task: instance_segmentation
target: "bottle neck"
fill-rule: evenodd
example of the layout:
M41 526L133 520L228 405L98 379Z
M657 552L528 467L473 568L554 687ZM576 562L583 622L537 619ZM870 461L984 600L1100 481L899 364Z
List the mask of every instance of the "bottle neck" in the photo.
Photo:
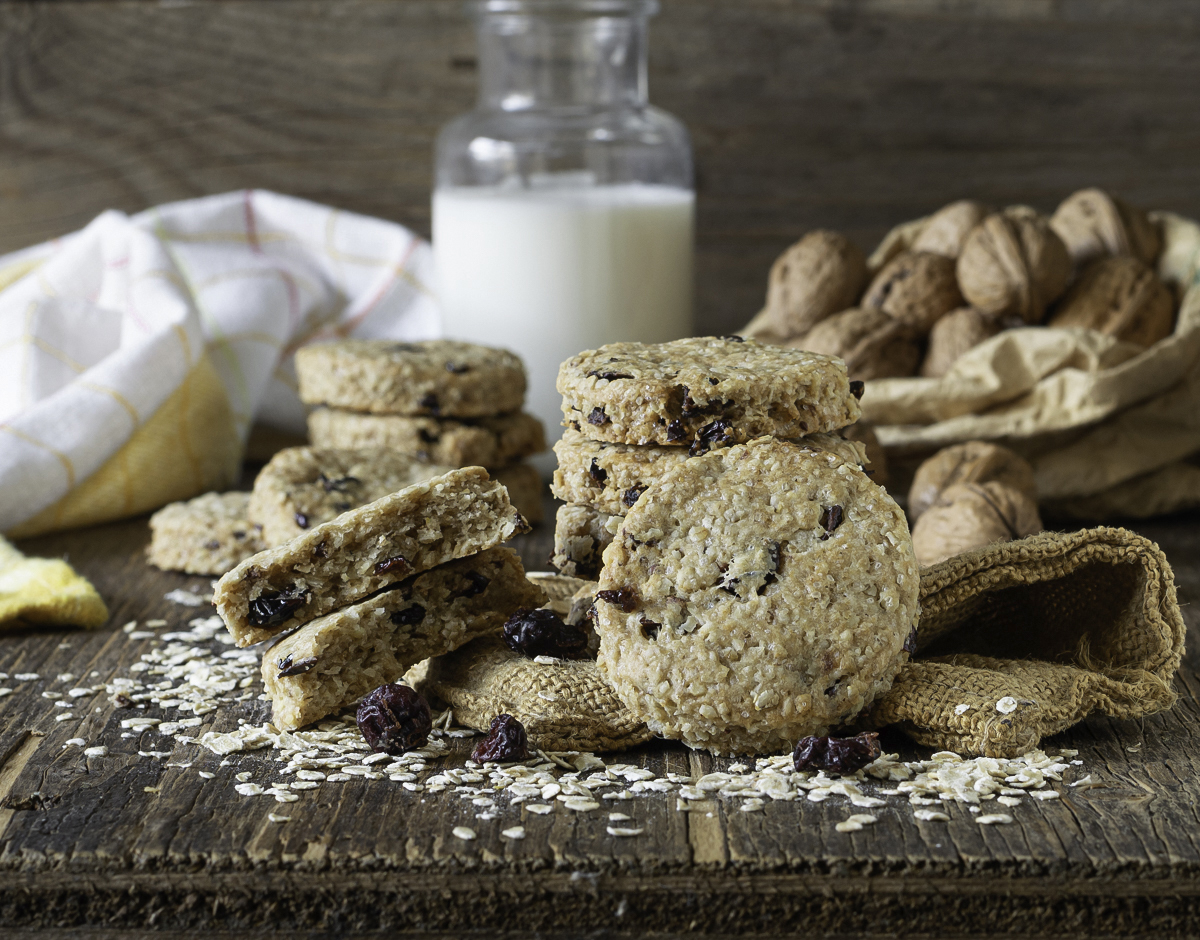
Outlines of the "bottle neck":
M647 13L597 15L582 11L560 11L536 13L480 13L478 24L479 80L479 109L510 112L532 110L589 110L645 106L648 99L646 68Z

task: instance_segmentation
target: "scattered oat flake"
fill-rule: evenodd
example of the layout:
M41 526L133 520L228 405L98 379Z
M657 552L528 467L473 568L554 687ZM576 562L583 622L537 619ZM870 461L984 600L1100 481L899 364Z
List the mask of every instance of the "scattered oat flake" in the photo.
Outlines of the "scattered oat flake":
M956 706L954 710L954 715L961 715L965 713L971 709L971 705L967 703L963 703Z
M164 599L168 601L182 606L191 607L199 607L209 602L209 599L194 592L182 589L175 589L164 595Z
M199 771L197 775L203 779L212 779L216 776L213 773L205 771Z
M33 681L40 679L39 673L16 673L12 678L20 682Z
M1070 784L1071 788L1083 788L1087 789L1092 788L1103 787L1106 785L1095 779L1090 773L1082 778Z
M1009 714L1016 710L1018 706L1017 700L1011 696L1005 696L997 701L995 708L998 713L1005 714Z
M6 687L0 687L0 697L9 695L13 693L13 689Z
M528 811L540 815L545 815L553 812L553 806L546 804L527 804L523 807Z
M917 820L926 822L939 821L949 821L950 817L946 814L938 811L925 809L918 809L914 811L914 816Z
M69 739L64 743L63 748L71 746L77 746L81 747L85 745L87 741L83 738L77 737Z
M1044 790L1033 790L1029 792L1029 796L1040 801L1046 801L1060 799L1060 794L1056 791L1049 788Z
M525 828L522 826L516 826L501 831L501 835L506 838L516 840L525 839Z
M616 837L632 837L641 835L644 831L644 828L626 828L609 826L605 828L609 835Z
M85 748L84 753L85 757L102 757L108 755L108 747L101 745Z
M290 821L291 817L277 814L272 812L273 813L268 813L267 819L273 823L284 823Z
M56 715L55 720L57 722L65 721L77 717L71 712L60 713L61 714Z
M1014 821L1012 816L1005 814L985 814L976 817L976 822L981 825L1010 824Z
M477 837L475 831L465 826L457 826L453 828L452 833L456 838L466 841L474 840Z
M147 786L143 788L144 792L152 794L156 794L160 792L160 787L155 787Z

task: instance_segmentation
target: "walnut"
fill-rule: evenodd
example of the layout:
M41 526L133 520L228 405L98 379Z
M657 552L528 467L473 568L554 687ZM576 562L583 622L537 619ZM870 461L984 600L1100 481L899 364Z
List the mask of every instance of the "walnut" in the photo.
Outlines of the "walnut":
M865 259L860 249L838 232L818 230L809 233L786 250L773 264L769 277L766 310L773 331L786 337L800 336L826 317L855 304L867 279Z
M913 546L919 565L928 566L958 554L997 542L1024 538L1042 531L1043 527L1035 502L1023 493L995 480L984 483L965 483L951 486L923 513L912 528Z
M998 482L1023 494L1036 502L1037 494L1033 470L1030 464L1008 448L982 441L970 441L943 449L920 465L914 477L908 496L908 518L914 522L951 486L968 483Z
M972 200L960 200L945 206L929 217L921 231L912 244L912 250L935 253L950 258L957 258L968 233L986 217L988 210L983 204Z
M956 280L954 261L941 255L925 252L906 251L898 255L882 268L873 280L862 301L863 308L875 308L904 323L918 333L926 333L941 316L963 303Z
M1155 263L1161 247L1161 238L1158 229L1143 211L1094 187L1075 192L1061 203L1050 220L1050 225L1064 242L1074 264L1081 267L1094 259L1111 256L1131 256L1151 266Z
M1047 308L1065 289L1071 270L1070 258L1063 243L1044 218L1022 206L989 216L969 234L957 261L958 282L964 296L971 305L994 317L1015 314L1028 324L1040 323Z
M962 307L947 314L936 323L930 333L927 351L921 366L920 375L927 377L943 377L959 357L973 347L999 333L1003 327L992 318L972 307Z
M878 310L865 308L852 308L836 314L817 324L806 336L790 341L785 345L842 358L852 379L861 380L913 375L920 361L920 347L905 324Z
M1170 291L1145 264L1133 257L1124 256L1098 259L1090 263L1054 311L1047 325L1055 327L1085 327L1143 346L1149 346L1171 334L1174 323L1174 300Z
M871 425L860 421L844 428L839 433L845 439L862 443L865 447L869 463L865 470L874 483L884 486L889 482L889 471L886 453L879 441Z

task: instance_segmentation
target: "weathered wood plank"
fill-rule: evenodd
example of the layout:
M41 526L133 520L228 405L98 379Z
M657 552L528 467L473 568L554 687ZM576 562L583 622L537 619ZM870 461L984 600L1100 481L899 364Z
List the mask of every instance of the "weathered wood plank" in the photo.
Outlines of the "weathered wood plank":
M1200 14L1187 2L1008 0L937 3L794 0L666 0L652 31L652 100L686 120L694 135L699 187L698 332L728 332L759 309L770 262L787 243L814 226L843 229L867 248L891 225L968 194L996 204L1024 201L1047 209L1076 187L1101 184L1145 205L1200 216L1200 118L1192 90L1200 84ZM0 4L0 252L78 228L107 207L133 212L159 202L259 185L400 221L428 235L432 141L440 124L472 104L475 80L473 40L458 0L230 0L221 3L39 2Z

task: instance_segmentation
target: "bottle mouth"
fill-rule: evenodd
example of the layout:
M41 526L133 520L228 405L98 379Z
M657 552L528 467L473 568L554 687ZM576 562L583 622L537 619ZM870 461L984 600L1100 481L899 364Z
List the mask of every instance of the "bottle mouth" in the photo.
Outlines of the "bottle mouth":
M467 4L469 12L476 16L505 15L596 16L649 17L659 11L659 0L473 0Z

